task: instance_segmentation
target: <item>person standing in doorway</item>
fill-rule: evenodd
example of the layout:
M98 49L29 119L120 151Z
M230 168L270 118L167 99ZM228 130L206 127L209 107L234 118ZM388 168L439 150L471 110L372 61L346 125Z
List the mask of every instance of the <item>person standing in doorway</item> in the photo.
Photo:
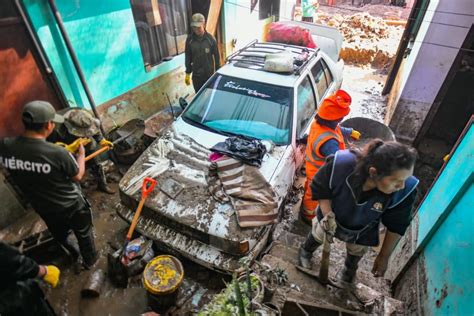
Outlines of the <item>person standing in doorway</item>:
M199 13L197 13L192 16L191 21L192 33L188 35L185 45L185 67L186 67L185 82L186 86L191 84L191 73L192 75L192 81L195 92L198 92L205 82L210 78L220 65L219 52L218 53L217 43L213 36L205 30L205 19L203 15Z
M53 131L56 123L64 123L64 117L57 114L54 108L50 103L43 101L31 101L24 106L22 114L22 120L25 127L24 133L17 137L0 139L0 162L8 171L13 182L17 186L46 224L53 238L68 251L74 261L79 260L79 250L83 260L82 265L86 268L90 268L98 259L93 233L92 216L90 205L84 196L78 183L84 175L85 167L85 148L80 144L76 158L64 148L46 141L46 139ZM77 239L79 248L68 238L72 230Z

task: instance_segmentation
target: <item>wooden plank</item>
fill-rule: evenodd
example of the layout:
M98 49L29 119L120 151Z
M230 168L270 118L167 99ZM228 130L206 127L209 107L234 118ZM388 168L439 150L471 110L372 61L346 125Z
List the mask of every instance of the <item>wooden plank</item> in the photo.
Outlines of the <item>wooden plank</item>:
M208 16L207 20L206 27L207 32L215 36L219 18L222 5L222 0L211 0Z

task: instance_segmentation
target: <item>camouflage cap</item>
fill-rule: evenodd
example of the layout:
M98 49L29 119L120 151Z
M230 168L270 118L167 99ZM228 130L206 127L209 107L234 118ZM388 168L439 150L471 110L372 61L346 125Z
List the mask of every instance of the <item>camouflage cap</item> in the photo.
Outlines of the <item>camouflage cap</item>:
M91 113L86 110L82 109L72 109L64 115L65 122L64 123L69 133L75 136L80 137L90 137L99 133L99 121L93 117Z
M191 22L191 27L200 27L205 25L205 18L202 14L198 13L194 13L196 14L192 15Z

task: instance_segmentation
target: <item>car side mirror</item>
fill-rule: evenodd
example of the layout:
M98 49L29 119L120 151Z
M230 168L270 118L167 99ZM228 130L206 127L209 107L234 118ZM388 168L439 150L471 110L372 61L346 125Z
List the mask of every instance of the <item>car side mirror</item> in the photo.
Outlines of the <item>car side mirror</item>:
M178 101L179 101L179 103L180 107L184 110L187 107L188 103L185 98L181 97L180 97Z

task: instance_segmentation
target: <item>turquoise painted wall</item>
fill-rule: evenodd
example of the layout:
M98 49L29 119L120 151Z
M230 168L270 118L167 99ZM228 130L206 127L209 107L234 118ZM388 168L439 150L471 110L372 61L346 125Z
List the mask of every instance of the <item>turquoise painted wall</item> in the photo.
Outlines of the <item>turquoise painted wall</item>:
M152 68L150 72L145 71L144 65L129 0L56 0L57 6L64 21L65 27L80 63L95 102L98 105L123 94L134 88L176 68L184 65L184 54L175 57L172 61L166 62ZM86 96L65 46L48 4L46 0L22 0L36 32L71 106L89 106Z
M421 247L425 265L427 298L422 304L426 315L473 315L474 311L474 236L473 232L474 224L474 127L471 120L470 128L448 162L441 174L419 209L418 247Z

